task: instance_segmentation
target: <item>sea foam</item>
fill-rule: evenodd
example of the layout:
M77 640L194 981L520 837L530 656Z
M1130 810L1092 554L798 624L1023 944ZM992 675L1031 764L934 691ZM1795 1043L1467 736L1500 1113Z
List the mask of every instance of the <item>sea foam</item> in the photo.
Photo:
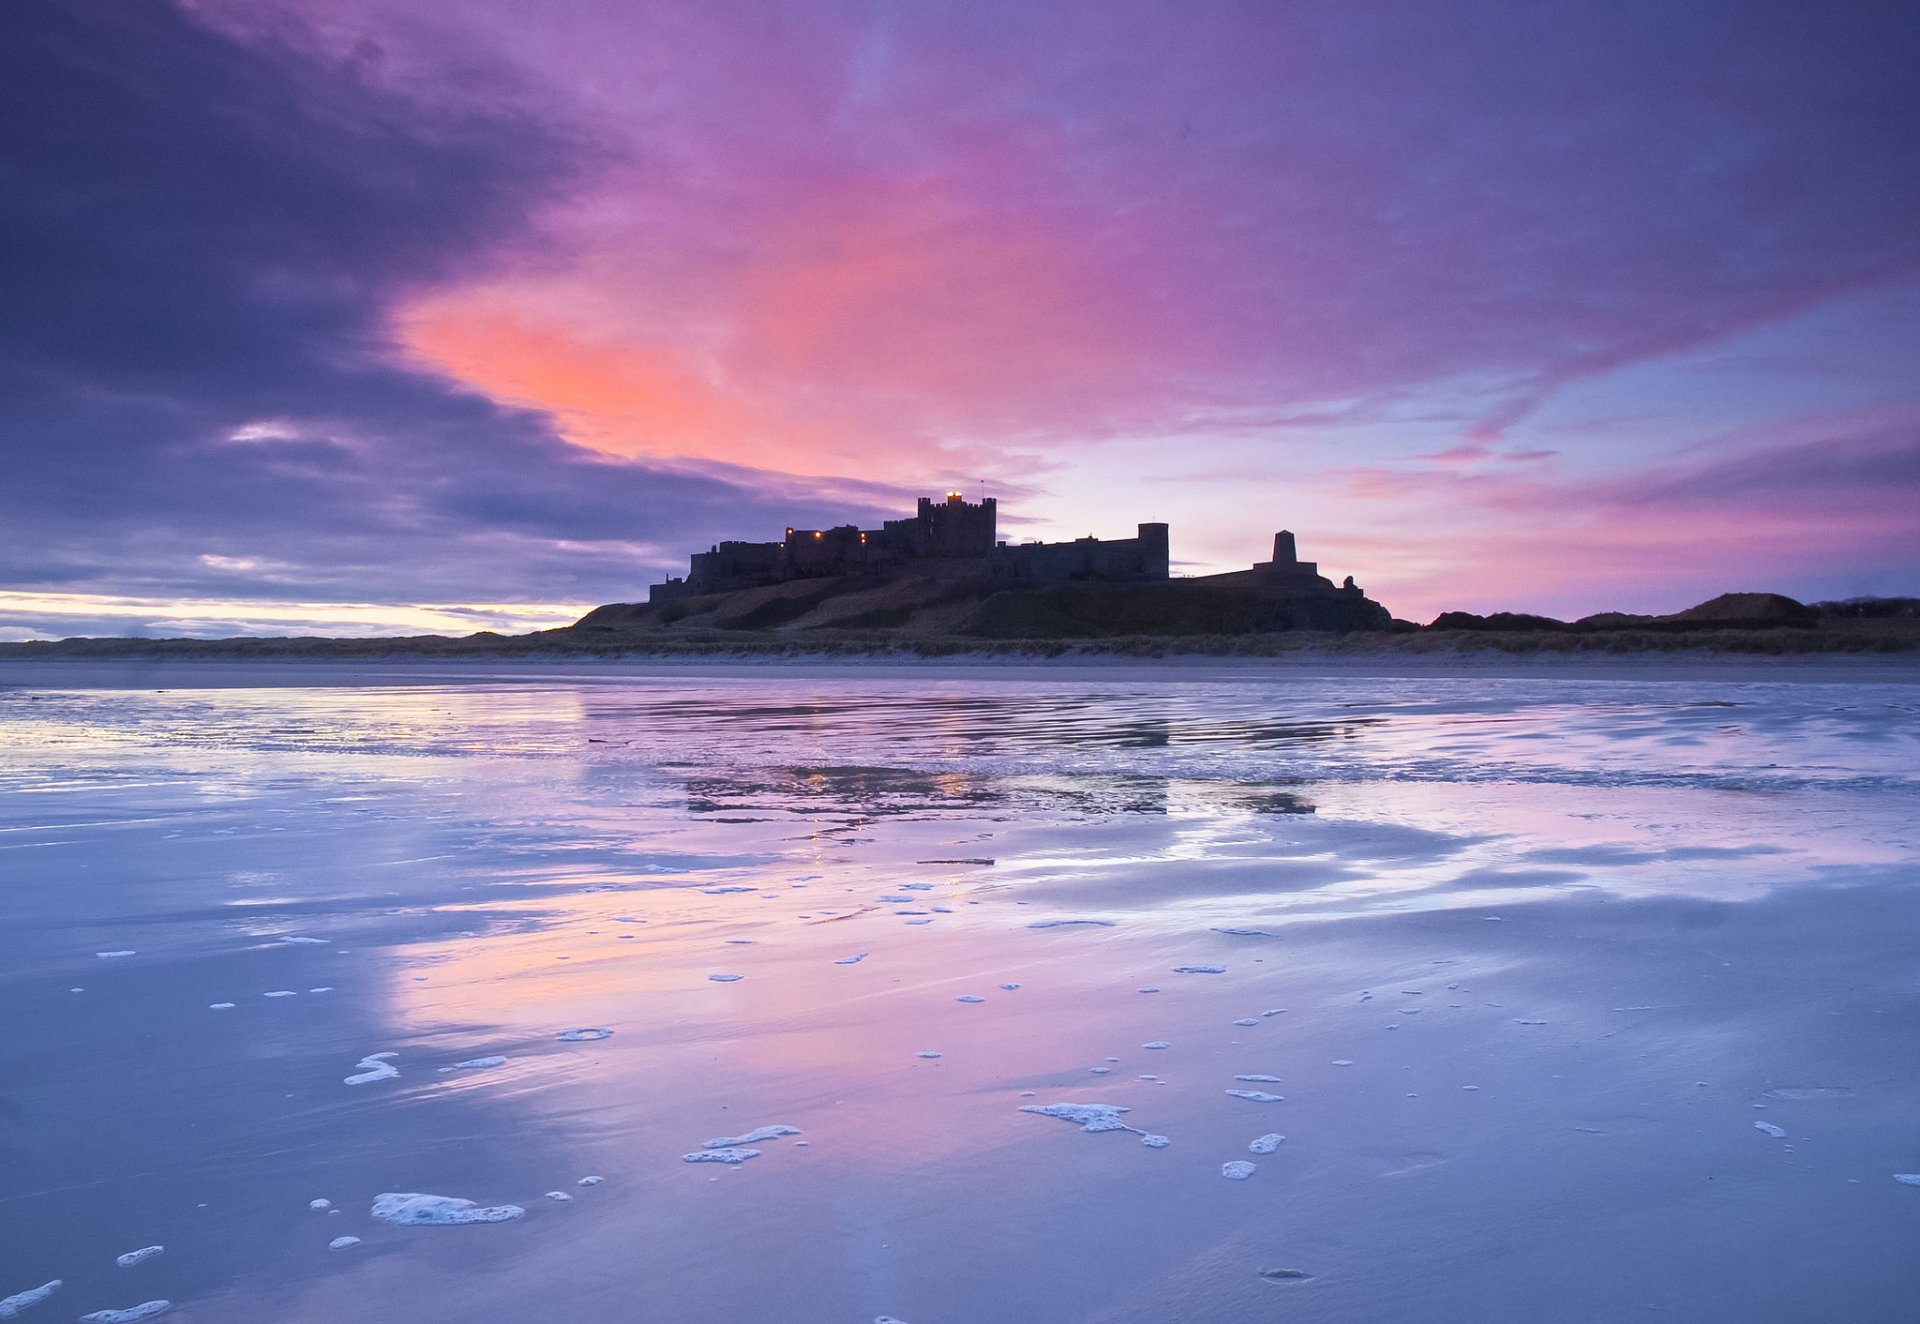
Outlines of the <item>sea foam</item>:
M799 1129L788 1125L774 1124L758 1128L742 1136L718 1138L705 1142L704 1149L717 1150L749 1146L776 1138L801 1134Z
M373 1218L398 1226L451 1226L512 1221L522 1217L526 1210L515 1205L483 1207L470 1200L420 1193L382 1193L375 1198L371 1210Z
M399 1077L399 1072L389 1061L398 1055L392 1051L365 1056L355 1065L360 1069L357 1074L344 1078L344 1084L355 1086Z
M0 1319L10 1319L15 1317L22 1311L43 1301L63 1285L63 1280L55 1279L36 1288L29 1289L4 1298L0 1300Z
M96 1311L80 1317L82 1324L129 1324L160 1315L171 1309L171 1301L162 1299L149 1301L127 1308Z

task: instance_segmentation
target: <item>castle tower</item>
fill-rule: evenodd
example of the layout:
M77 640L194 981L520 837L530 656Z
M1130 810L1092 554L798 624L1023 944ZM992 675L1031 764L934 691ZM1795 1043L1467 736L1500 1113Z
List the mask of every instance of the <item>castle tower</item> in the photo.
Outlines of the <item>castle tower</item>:
M1137 527L1138 546L1140 550L1141 572L1145 577L1153 579L1167 579L1170 574L1170 553L1169 526L1164 522L1141 523Z
M920 497L916 516L919 554L940 557L986 557L995 544L997 525L997 500L988 496L978 503L968 503L958 491L949 491L942 502Z

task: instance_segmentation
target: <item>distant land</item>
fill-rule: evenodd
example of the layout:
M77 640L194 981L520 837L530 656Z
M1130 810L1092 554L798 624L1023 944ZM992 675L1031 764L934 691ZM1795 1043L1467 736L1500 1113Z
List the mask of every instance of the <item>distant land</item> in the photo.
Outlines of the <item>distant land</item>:
M0 660L112 658L223 659L539 659L645 657L998 656L1028 658L1067 655L1274 657L1316 654L1425 654L1592 655L1687 652L1747 655L1880 654L1920 651L1920 598L1867 598L1807 605L1772 593L1729 593L1675 614L1656 616L1606 613L1567 623L1531 614L1446 612L1425 626L1390 618L1378 626L1340 631L1296 627L1250 589L1208 588L1188 579L1142 584L1071 583L1013 587L976 581L838 576L680 599L667 604L614 604L595 609L571 626L519 635L417 636L389 638L241 637L218 639L82 638L0 644Z
M1920 649L1920 598L1863 598L1807 605L1773 592L1731 592L1672 615L1599 614L1568 622L1531 614L1446 612L1425 626L1395 618L1348 577L1338 586L1298 556L1292 531L1274 534L1271 558L1235 572L1174 578L1167 524L1141 523L1133 538L1010 543L997 537L998 502L951 491L873 529L787 527L779 540L724 540L690 557L688 573L651 586L647 602L602 605L567 627L520 635L414 636L393 638L239 637L220 639L82 638L0 644L0 658L524 658L752 655L1056 656L1062 654L1273 656L1318 652L1397 653L1618 654L1686 651L1755 654L1886 653Z

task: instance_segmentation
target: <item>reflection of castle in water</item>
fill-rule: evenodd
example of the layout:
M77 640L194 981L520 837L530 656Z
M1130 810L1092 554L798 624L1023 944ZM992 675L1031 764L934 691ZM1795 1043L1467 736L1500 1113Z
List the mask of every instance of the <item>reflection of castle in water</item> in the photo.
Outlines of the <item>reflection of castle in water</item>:
M651 586L648 602L658 604L690 596L731 592L801 579L846 576L891 578L980 579L1016 584L1084 582L1125 583L1164 581L1170 579L1169 526L1164 523L1139 523L1135 538L1119 539L1082 538L1064 542L1011 544L997 537L997 499L968 502L957 492L948 492L943 500L920 497L916 513L865 531L854 525L817 529L787 528L781 542L723 541L691 557L688 575ZM1365 599L1350 577L1339 588L1319 575L1316 564L1298 560L1291 531L1275 535L1273 559L1246 570L1182 581L1209 586L1267 589L1293 596Z
M876 822L891 818L963 821L966 816L992 811L1016 814L1059 813L1075 818L1206 813L1266 816L1314 815L1317 807L1299 788L1135 773L1093 777L1007 776L852 765L848 766L769 766L744 773L683 773L688 815L708 821L729 824L780 822L802 815L810 825L812 840L842 846L872 843ZM992 864L992 859L919 861L923 864L950 863Z

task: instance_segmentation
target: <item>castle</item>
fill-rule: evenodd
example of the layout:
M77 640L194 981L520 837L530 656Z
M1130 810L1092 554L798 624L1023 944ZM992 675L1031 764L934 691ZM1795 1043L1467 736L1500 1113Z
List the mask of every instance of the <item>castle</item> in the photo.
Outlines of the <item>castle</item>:
M991 497L969 503L955 490L940 499L920 497L915 513L866 531L852 524L822 529L789 528L778 542L723 541L691 557L688 575L650 586L649 605L806 579L848 576L998 581L1010 586L1073 582L1128 583L1166 581L1170 578L1169 529L1165 523L1142 523L1132 539L1083 538L1064 542L1011 544L997 538L997 501ZM1350 577L1337 589L1312 563L1298 560L1291 531L1275 535L1273 559L1242 571L1182 580L1196 586L1254 589L1262 596L1364 603L1366 598Z

